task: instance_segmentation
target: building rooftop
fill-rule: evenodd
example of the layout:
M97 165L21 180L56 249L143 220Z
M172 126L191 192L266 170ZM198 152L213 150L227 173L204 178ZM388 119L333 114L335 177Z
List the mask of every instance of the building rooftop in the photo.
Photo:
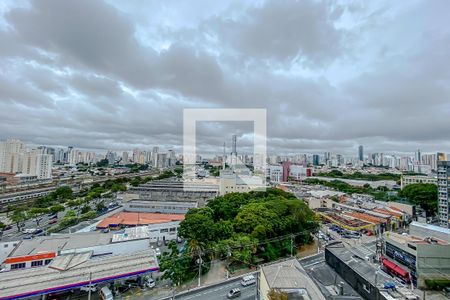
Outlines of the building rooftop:
M59 251L84 248L100 245L105 245L111 243L112 234L105 234L97 232L87 232L89 233L66 234L36 237L30 240L23 240L18 243L14 250L10 253L9 257L29 255L36 254L40 252Z
M385 232L383 235L388 238L400 244L405 244L403 245L412 244L432 244L447 245L450 244L446 241L437 238L431 237L433 238L423 238L405 234L400 234L393 232Z
M128 255L121 255L100 259L88 260L81 254L62 256L57 266L62 267L59 271L53 264L48 266L17 271L0 273L0 283L1 297L5 297L5 299L12 299L35 296L50 293L56 291L60 291L69 290L86 285L90 283L99 283L113 280L119 278L127 277L158 270L158 265L153 251L147 251ZM68 265L63 262L64 257L70 261Z
M414 221L410 224L410 226L414 226L422 228L428 230L436 231L442 233L447 234L445 235L450 235L450 229L430 224L422 223Z
M321 299L325 300L325 298L318 288L310 278L300 264L296 259L290 260L262 267L262 271L268 283L270 289L275 288L291 292L295 292L295 290L306 290L309 297L309 299Z
M369 263L366 259L362 258L359 253L341 243L336 243L326 247L326 251L330 252L340 260L343 262L357 273L363 278L370 282L373 286L377 286L385 282L392 281L392 278L386 276L383 272L379 272L377 268L373 265Z
M136 227L126 228L124 233L117 233L113 235L112 240L113 243L139 239L148 239L150 236L150 231L148 226L140 226Z
M97 228L105 228L117 226L133 226L144 225L157 224L176 221L180 221L184 220L184 215L180 214L170 214L156 213L134 212L120 212L104 219L99 223L97 224Z

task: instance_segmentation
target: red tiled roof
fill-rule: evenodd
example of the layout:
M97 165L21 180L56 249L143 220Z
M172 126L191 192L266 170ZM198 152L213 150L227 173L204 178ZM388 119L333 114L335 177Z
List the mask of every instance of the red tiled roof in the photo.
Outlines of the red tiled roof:
M174 221L180 221L184 220L184 214L167 214L155 213L133 212L120 212L104 219L98 224L97 223L97 228L106 228L112 225L118 225L133 226L155 224L164 223Z

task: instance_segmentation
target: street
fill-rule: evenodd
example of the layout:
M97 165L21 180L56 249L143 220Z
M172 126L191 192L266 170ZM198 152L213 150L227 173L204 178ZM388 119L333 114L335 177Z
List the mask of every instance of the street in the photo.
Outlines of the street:
M127 294L123 299L151 300L168 300L172 298L176 299L191 300L189 299L202 300L208 300L212 299L217 300L227 299L227 295L230 290L234 288L239 288L241 291L241 296L236 299L245 300L256 299L256 284L244 287L240 284L240 276L239 278L235 278L229 281L226 281L206 287L189 291L185 291L178 294L173 295L171 291L167 290L167 292L161 295L161 290L136 290L132 293Z

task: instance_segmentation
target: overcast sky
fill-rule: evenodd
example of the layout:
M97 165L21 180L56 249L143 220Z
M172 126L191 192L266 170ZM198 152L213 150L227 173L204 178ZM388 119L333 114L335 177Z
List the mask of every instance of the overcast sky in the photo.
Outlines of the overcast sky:
M257 1L89 1L14 1L0 1L0 139L16 137L32 144L59 145L83 148L119 150L157 146L181 150L183 108L267 108L268 147L271 153L290 153L328 151L356 154L358 144L364 145L367 152L412 152L419 147L424 152L442 150L450 153L450 0L401 1ZM242 147L250 146L252 125L248 123L204 123L198 127L199 147L220 153L225 139L229 145L232 134L237 133Z

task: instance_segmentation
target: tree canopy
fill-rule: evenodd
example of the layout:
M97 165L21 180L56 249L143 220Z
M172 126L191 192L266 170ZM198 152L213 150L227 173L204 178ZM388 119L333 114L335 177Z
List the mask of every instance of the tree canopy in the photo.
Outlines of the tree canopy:
M436 184L424 183L413 184L409 185L404 188L399 192L399 196L406 198L412 203L418 205L430 216L437 212L438 204L438 190Z
M232 193L217 197L209 201L206 207L191 209L180 224L178 235L188 240L186 253L190 254L190 258L197 256L199 252L204 254L203 259L219 258L227 259L230 264L242 264L252 266L258 262L274 260L280 257L289 255L292 251L293 244L302 244L308 242L311 237L310 233L316 230L318 226L315 215L302 200L297 199L294 195L278 189L269 189L264 192ZM175 276L179 271L180 264L188 268L176 260L177 256L183 263L190 263L190 268L195 268L196 261L191 259L184 260L180 258L181 254L162 255L164 259L160 266L162 271L167 271L168 276ZM186 279L177 275L172 281L177 283Z

